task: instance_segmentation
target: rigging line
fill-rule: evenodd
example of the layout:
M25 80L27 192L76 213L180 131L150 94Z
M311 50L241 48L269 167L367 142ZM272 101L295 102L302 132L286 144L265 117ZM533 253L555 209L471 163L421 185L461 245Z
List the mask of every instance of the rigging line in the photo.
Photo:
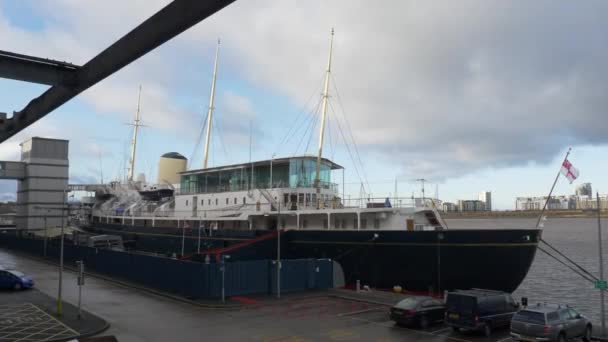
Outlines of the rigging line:
M333 74L330 74L330 77L332 77L333 82L332 82L341 110L344 120L346 123L347 132L349 133L354 146L355 151L362 169L362 173L367 183L367 177L359 153L357 144L352 133L352 128L351 130L350 124L346 116L343 104L341 98L340 94L337 87L337 83ZM368 182L368 187L371 192L371 188L369 188L369 184Z
M284 143L288 142L284 141L292 136L291 132L293 128L297 125L302 116L305 120L306 116L302 114L309 113L305 110L308 108L310 102L315 96L315 94L318 94L322 88L323 84L321 81L319 86L310 96L298 113L298 114L292 124L286 132L281 141L277 147L275 154L280 150ZM321 80L322 81L325 74L325 70L322 75Z
M334 148L334 144L331 139L331 126L330 124L332 116L331 114L327 119L327 136L329 139L329 151L331 156L331 160L335 159L334 158L335 151Z
M315 119L313 120L313 124L311 127L309 138L304 152L305 154L308 153L308 150L311 142L314 135L315 130L317 125L319 121L320 113L316 113Z
M223 118L224 117L219 117L216 112L216 123L217 121L216 127L221 145L226 159L227 159L227 163L230 164L231 163L231 159L230 155L227 151L227 147L224 141L223 136L224 135L223 126L224 120L223 122ZM221 120L217 120L220 119L221 118Z
M541 237L541 241L565 259L567 260L583 272L591 277L596 280L600 280L596 276L591 273L574 261L565 255L543 239Z
M202 138L206 128L207 122L207 120L206 116L203 120L202 125L199 124L198 126L201 127L198 138L195 143L193 151L190 158L188 162L188 169L191 169L192 163L194 159L194 157L197 153L200 146L201 141L202 143Z
M293 154L294 157L297 154L299 149L307 135L308 130L311 129L311 135L312 133L312 127L315 121L318 121L319 110L321 101L319 101L318 105L314 112L307 119L312 121L307 122L304 132L303 132L299 142Z
M305 130L302 135L301 134L300 140L296 147L292 156L293 156L297 155L298 151L304 140L310 127L311 126L315 119L315 115L310 115L306 124Z
M369 182L361 176L361 175L359 171L359 166L358 166L350 148L350 146L345 136L339 121L337 121L337 124L343 140L344 140L345 145L354 167L356 173L361 183L366 183L369 191L370 188L369 183ZM333 106L330 101L329 104L333 112ZM365 186L363 190L365 191Z
M544 249L542 247L538 246L537 248L546 254L571 270L586 280L590 282L594 282L594 279L591 279L587 276L574 268L570 265L567 264L555 256Z
M344 130L343 130L339 120L336 120L340 134L342 136L342 140L344 140L344 144L352 162L360 182L367 184L367 192L371 192L371 187L369 184L369 182L363 173L363 178L361 175L363 172L363 165L357 165L357 161L353 155L350 145L344 134ZM336 111L330 101L329 106L332 111ZM365 186L362 190L365 191Z
M311 123L310 121L306 121L301 123L303 124L295 130L291 136L287 139L286 144L291 140L291 138L297 136L301 126L305 128L304 132L302 133L301 140L302 141L306 138L309 127ZM310 112L311 115L307 117L307 120L317 120L317 119L321 104L321 99L319 99L315 108L313 112ZM300 142L298 145L298 150L301 145L301 143ZM304 126L302 125L307 124Z

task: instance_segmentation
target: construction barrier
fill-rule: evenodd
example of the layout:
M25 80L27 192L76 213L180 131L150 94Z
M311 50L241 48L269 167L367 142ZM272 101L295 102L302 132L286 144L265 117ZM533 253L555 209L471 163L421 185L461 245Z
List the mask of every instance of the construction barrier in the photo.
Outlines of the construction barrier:
M221 298L222 282L223 278L226 296L277 293L277 270L276 260L226 261L225 272L222 277L222 263L213 260L209 263L178 260L169 258L81 246L64 243L64 264L74 266L76 260L83 260L87 269L119 279L128 281L152 288L190 298ZM326 259L299 259L295 260L281 260L281 292L288 292L332 288L334 280L333 261ZM24 238L9 234L0 234L0 247L26 252L38 256L43 256L44 248L44 239ZM47 242L47 257L58 261L60 250L59 240L54 239Z

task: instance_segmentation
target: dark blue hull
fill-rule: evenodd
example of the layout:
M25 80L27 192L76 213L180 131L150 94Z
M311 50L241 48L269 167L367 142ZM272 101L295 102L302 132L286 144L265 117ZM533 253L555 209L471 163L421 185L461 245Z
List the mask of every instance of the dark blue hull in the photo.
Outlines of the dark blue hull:
M525 278L534 258L541 231L536 229L476 229L469 230L415 231L292 230L282 234L282 258L331 258L340 264L344 272L346 284L352 285L358 280L364 285L380 288L391 288L397 284L408 290L440 292L444 290L476 288L485 288L513 292ZM121 235L136 249L169 254L181 254L183 244L184 254L195 253L199 247L198 230L140 227L96 224L92 229L101 232ZM213 232L211 237L204 233L200 239L201 251L226 247L267 234L265 230L255 231L229 231ZM271 238L230 252L232 259L255 259L276 257L277 241Z

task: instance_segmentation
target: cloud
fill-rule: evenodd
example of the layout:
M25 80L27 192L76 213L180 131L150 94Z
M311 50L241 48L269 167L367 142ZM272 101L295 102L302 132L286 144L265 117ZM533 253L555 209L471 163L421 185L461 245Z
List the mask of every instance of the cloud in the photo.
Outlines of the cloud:
M431 174L438 178L459 176L489 167L497 168L547 162L567 145L606 145L608 90L608 46L603 35L608 25L603 15L608 9L608 3L601 1L578 3L563 1L464 1L452 2L388 1L376 4L359 0L310 1L282 0L238 1L184 34L84 93L82 98L100 112L131 122L136 104L137 85L143 84L142 103L143 120L160 129L194 137L199 128L190 123L199 121L205 110L212 58L217 36L222 38L222 72L225 77L247 82L261 92L289 98L301 105L320 87L326 62L330 27L336 28L333 74L340 96L331 88L333 106L343 105L356 141L370 160L381 160L406 174ZM34 7L47 23L44 32L29 32L0 19L0 44L9 50L58 58L83 63L164 5L169 1L89 2L63 0ZM218 117L227 112L240 118L224 122L226 133L242 137L247 130L245 124L256 112L258 120L273 107L255 109L246 97L237 90L229 90L218 99Z
M384 2L380 5L361 1L304 2L295 1L277 1L238 2L188 34L190 41L212 41L216 35L222 35L224 54L240 57L231 64L257 85L286 94L302 103L318 85L326 62L329 27L336 27L333 73L356 139L369 154L383 156L386 161L417 174L432 173L440 177L450 177L472 172L481 168L524 165L530 162L545 163L569 144L605 144L608 125L604 112L608 104L607 63L608 48L602 35L608 27L601 14L608 10L606 2L590 1L582 5L568 2L482 1L463 1L448 3L409 1Z

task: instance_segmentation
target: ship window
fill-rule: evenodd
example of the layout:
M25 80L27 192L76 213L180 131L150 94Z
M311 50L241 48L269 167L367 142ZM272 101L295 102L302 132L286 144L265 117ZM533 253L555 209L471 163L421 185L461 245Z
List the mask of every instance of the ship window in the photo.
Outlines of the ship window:
M305 196L305 200L306 206L310 206L310 204L311 198L310 193L306 193Z
M237 203L237 199L235 196L234 201L235 206Z
M226 198L226 205L230 204L229 203L229 198Z
M299 193L298 196L298 202L299 204L303 204L304 202L304 195L303 193Z
M367 227L367 220L363 218L361 220L361 227L362 229L366 229Z
M189 201L187 199L186 201L186 206L190 205L189 204Z
M357 219L356 217L353 221L353 228L355 228L356 230L357 226Z
M323 228L327 228L328 227L328 223L327 219L324 219L323 222Z
M219 204L219 200L217 197L215 200L215 205L217 206Z
M211 199L208 199L208 205L211 205Z
M243 204L246 204L246 199L244 196L242 199Z
M308 224L307 220L305 218L302 222L302 228L307 228Z
M341 228L347 228L346 225L346 221L344 218L341 223Z
M374 228L377 229L380 227L380 220L376 218L375 220L374 218Z
M334 228L340 228L340 221L339 219L335 219L334 226Z

